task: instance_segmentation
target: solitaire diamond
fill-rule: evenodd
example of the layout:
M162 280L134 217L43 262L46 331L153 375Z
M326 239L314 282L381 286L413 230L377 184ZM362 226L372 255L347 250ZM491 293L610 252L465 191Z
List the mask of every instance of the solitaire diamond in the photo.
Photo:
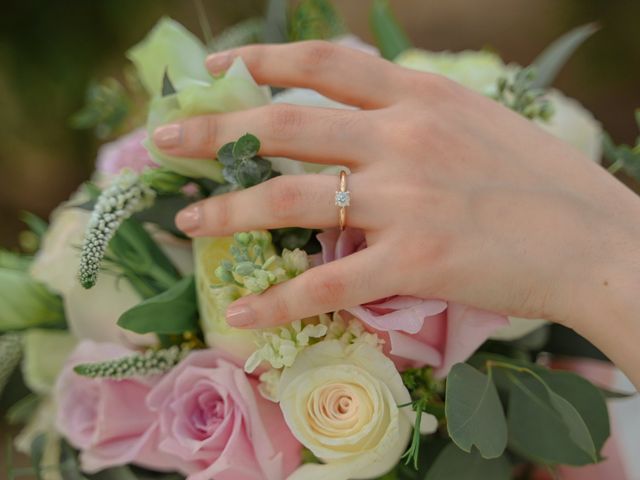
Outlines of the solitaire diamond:
M350 205L350 192L348 191L337 191L335 195L335 205L342 208L347 207Z

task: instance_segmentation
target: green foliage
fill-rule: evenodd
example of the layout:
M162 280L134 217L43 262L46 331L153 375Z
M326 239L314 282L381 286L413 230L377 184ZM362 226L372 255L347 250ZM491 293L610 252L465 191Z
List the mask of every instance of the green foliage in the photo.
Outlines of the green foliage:
M288 227L272 230L270 232L272 236L273 243L278 251L282 251L284 249L294 250L298 248L303 249L309 253L317 253L314 251L309 251L307 248L312 240L314 230L305 228L295 227Z
M17 401L7 410L5 418L9 425L17 425L26 424L35 413L40 403L40 397L30 392L29 394Z
M317 39L330 39L345 33L346 30L344 21L333 5L330 0L302 0L292 12L289 27L289 41L297 41Z
M182 334L186 332L194 332L198 330L198 313L195 288L195 281L193 276L188 276L177 282L163 292L142 302L123 313L118 321L118 325L125 329L142 334L147 333L170 334Z
M105 260L108 264L115 265L122 274L143 298L153 297L174 285L181 277L175 266L151 236L139 222L131 218L123 222L111 241Z
M553 108L551 104L544 96L545 92L544 89L533 87L537 73L534 67L526 67L518 70L512 78L508 77L502 77L498 79L497 88L497 92L494 99L507 107L531 120L538 118L544 121L548 121L553 114Z
M0 336L0 397L14 370L18 365L22 355L21 338L18 334L11 333Z
M159 194L179 194L184 186L192 180L165 167L157 167L159 168L147 169L140 174L140 181L154 190Z
M83 129L94 129L98 138L104 139L113 135L121 128L132 108L132 102L122 84L114 78L108 78L99 83L92 83L87 89L85 101L85 106L71 117L70 122L72 128Z
M627 175L636 180L640 181L640 135L638 138L634 147L627 145L622 145L616 146L609 135L605 133L603 137L603 143L604 155L611 163L607 170L613 174L622 171ZM636 121L640 131L640 109L637 109L635 113Z
M167 96L172 95L176 93L176 90L173 84L170 79L167 68L165 69L162 81L161 96Z
M77 374L93 378L109 378L119 380L134 377L141 377L162 374L167 372L180 362L190 351L190 346L184 346L180 347L175 345L165 349L155 350L151 349L142 353L118 359L100 362L81 364L75 366L74 370Z
M459 449L455 444L451 443L443 449L428 472L425 480L508 480L512 478L511 473L511 464L505 456L501 456L493 459L485 459L475 448L468 453Z
M288 34L287 30L288 26L287 9L287 0L269 0L267 6L265 18L263 25L262 40L266 43L285 43L288 39Z
M551 371L541 366L524 361L488 354L478 354L468 361L473 365L487 371L486 378L491 380L508 401L507 422L509 448L521 456L535 462L553 466L558 464L581 465L600 461L600 451L609 434L609 420L605 399L599 389L583 378L573 373ZM447 385L447 415L449 423L454 423L453 408L457 408L457 403L470 401L471 391L454 393ZM486 442L495 435L495 424L490 421L483 431L475 431ZM448 425L453 440L460 445L460 436L453 425ZM460 371L459 366L454 366L447 383L455 381L454 370ZM469 435L463 437L463 446L470 443ZM465 370L472 368L466 365ZM468 384L462 388L469 388Z
M502 405L492 378L491 369L486 375L467 364L455 364L447 378L446 403L446 412L448 432L455 444L464 451L469 453L475 445L483 458L490 459L500 457L503 453L507 444L507 425Z
M548 88L553 82L558 73L567 61L577 49L585 41L598 30L598 25L591 23L573 29L557 39L544 50L535 60L532 65L537 70L537 75L532 84L532 88Z
M404 51L412 47L412 45L408 37L393 14L388 0L374 0L370 16L370 21L371 27L377 46L380 51L383 58L392 60Z
M225 180L234 186L242 188L248 188L272 178L275 174L269 161L257 155L260 148L260 141L253 135L247 133L234 142L227 143L218 150L217 155L217 159L223 166L222 174Z

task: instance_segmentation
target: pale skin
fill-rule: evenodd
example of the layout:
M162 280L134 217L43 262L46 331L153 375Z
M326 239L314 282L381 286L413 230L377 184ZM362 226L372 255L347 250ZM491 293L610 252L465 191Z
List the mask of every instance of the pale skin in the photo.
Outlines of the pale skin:
M408 70L379 58L324 42L312 42L247 46L210 57L206 65L214 75L224 71L236 56L242 57L258 84L309 88L361 110L344 110L273 104L246 111L203 116L159 128L153 137L158 147L178 156L210 158L219 147L249 131L262 140L260 154L348 167L352 206L348 208L347 224L365 231L368 247L354 255L320 266L260 294L244 297L228 307L227 321L242 329L268 327L398 294L444 299L508 315L549 319L576 330L607 354L639 388L640 384L640 198L587 157L512 111L443 77ZM314 228L336 227L339 216L333 199L339 179L333 175L281 176L252 188L206 199L180 212L175 221L190 236L224 236L240 231L294 226Z

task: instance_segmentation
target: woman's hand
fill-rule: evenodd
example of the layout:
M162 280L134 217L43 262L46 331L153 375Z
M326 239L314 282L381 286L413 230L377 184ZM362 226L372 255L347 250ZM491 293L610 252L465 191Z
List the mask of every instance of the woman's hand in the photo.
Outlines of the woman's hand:
M154 140L165 151L182 156L210 158L215 149L249 131L262 140L261 155L288 157L317 163L345 165L352 171L347 180L353 203L348 209L347 225L365 230L368 248L354 255L317 267L260 295L242 298L228 309L228 322L239 327L265 327L398 294L444 299L504 314L551 319L598 335L587 319L608 314L620 316L635 306L629 292L640 291L640 230L627 219L640 217L640 200L599 166L517 114L442 77L411 71L375 57L325 42L314 41L295 44L248 46L210 57L207 64L213 74L225 70L235 56L241 56L258 83L284 87L307 87L361 110L339 110L288 105L271 105L251 110L199 117L157 129ZM337 175L280 176L256 187L204 200L179 213L176 224L191 236L223 236L239 231L294 226L324 228L337 226L339 212L334 204Z

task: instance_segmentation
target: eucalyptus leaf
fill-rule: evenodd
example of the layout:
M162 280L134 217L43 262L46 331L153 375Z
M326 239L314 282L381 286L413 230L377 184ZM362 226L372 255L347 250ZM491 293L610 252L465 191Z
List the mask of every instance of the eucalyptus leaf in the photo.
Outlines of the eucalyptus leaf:
M260 142L257 137L251 134L247 133L240 137L234 144L232 148L232 153L233 157L236 161L240 161L249 159L255 156L258 152L260 148Z
M229 142L222 146L217 152L217 159L222 165L226 166L230 166L234 165L236 161L233 155L234 143L236 142Z
M391 10L390 3L388 0L374 0L370 16L370 22L372 31L377 45L384 59L392 60L404 51L412 47L410 40L402 28Z
M179 334L198 330L198 314L195 287L195 281L193 276L183 278L165 291L144 301L123 313L118 321L118 326L138 333Z
M526 373L508 374L511 381L508 418L509 436L509 445L518 453L537 462L550 465L562 464L573 465L581 465L596 463L599 459L593 439L583 417L569 401L552 390L540 379Z
M258 184L268 179L271 173L271 163L267 160L260 157L254 157L254 158L242 161L238 166L236 170L236 177L238 184L244 188L249 188Z
M511 472L512 468L509 461L504 455L494 459L485 459L475 448L469 453L460 450L453 442L443 449L426 475L425 480L508 480L512 478Z
M467 364L460 363L454 365L447 379L445 408L449 435L458 447L466 452L470 452L473 445L477 447L483 458L496 458L503 454L507 444L507 426L502 405L490 374L486 375Z
M595 24L591 23L573 29L560 37L553 42L534 60L533 65L535 68L536 76L532 84L532 88L547 88L552 84L560 70L578 47L600 28Z

